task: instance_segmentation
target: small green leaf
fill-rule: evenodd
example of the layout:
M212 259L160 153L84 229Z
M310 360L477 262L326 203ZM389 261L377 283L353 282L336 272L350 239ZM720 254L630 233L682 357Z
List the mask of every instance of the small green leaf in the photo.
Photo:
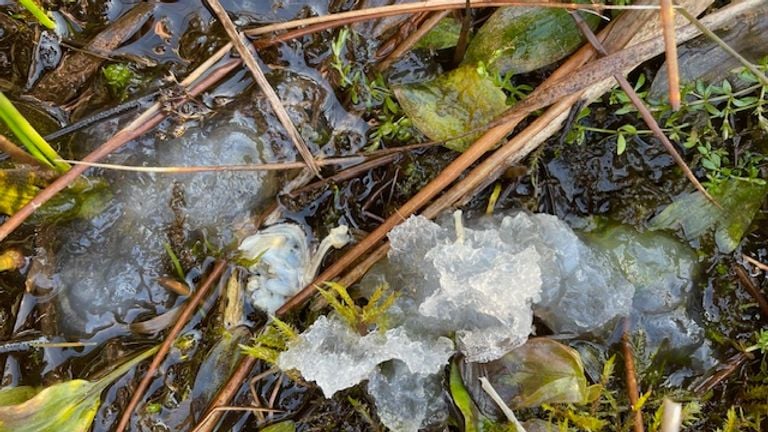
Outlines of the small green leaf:
M42 25L51 30L55 29L56 25L54 21L47 15L46 11L36 4L35 0L18 0L19 4L20 4L32 14Z
M516 74L529 72L553 63L567 56L583 43L583 36L569 13L563 9L527 7L507 7L498 9L479 30L468 46L463 65L472 65L482 61L486 63L490 72L503 74L511 72ZM581 15L593 29L599 22L599 18L591 14Z
M710 228L715 227L715 239L719 250L724 253L730 253L736 248L749 228L755 215L759 209L768 193L768 186L762 182L751 181L736 179L728 179L709 191L713 198L720 204L722 208L718 208L699 192L684 195L676 200L650 222L651 229L669 229L682 228L688 239L695 239L702 235Z
M626 140L624 135L620 133L617 136L617 143L616 141L617 147L617 154L620 155L624 153L626 149Z

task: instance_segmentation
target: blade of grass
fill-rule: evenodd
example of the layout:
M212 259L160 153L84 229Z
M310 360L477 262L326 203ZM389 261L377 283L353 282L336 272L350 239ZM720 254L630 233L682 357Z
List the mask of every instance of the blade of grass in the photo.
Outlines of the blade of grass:
M34 0L18 0L18 3L30 12L42 25L51 30L55 29L56 25L54 21L48 16L46 11L36 4Z
M21 114L6 96L0 91L0 118L8 127L34 157L49 166L54 168L61 173L68 171L70 166L63 162L56 162L54 161L61 158L57 153L43 138Z

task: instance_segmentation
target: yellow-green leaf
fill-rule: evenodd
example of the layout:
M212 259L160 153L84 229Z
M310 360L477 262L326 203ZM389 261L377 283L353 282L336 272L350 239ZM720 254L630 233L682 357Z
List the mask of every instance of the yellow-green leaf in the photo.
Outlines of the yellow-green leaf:
M583 403L589 400L590 394L579 353L567 346L548 338L533 338L495 362L493 373L488 378L498 392L512 408L536 407L543 404L558 403Z
M100 393L116 379L138 363L156 352L158 348L152 348L124 363L112 372L95 382L77 379L56 384L41 390L27 387L0 389L0 432L28 432L51 431L84 432L88 431L100 404Z
M460 67L439 77L429 83L407 85L393 88L394 93L404 111L418 129L431 139L437 141L445 141L445 146L458 151L463 151L480 133L475 133L464 136L467 132L481 129L506 109L506 96L487 75L479 73L475 66L468 65Z

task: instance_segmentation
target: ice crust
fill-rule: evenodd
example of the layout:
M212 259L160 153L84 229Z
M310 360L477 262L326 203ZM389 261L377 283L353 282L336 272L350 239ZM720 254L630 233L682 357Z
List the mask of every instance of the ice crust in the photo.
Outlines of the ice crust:
M670 336L674 343L690 341L699 331L684 309L684 298L689 292L696 263L691 250L669 238L646 236L628 228L593 237L586 243L563 222L552 215L520 213L481 219L467 225L448 219L436 223L422 217L411 217L389 233L390 249L387 261L376 266L361 283L361 291L370 292L384 280L401 294L390 310L390 331L359 336L337 317L321 317L301 336L298 343L280 356L278 364L282 369L296 369L308 380L315 381L327 396L366 380L382 423L394 431L414 432L440 416L441 371L454 350L445 336L455 336L456 347L470 362L490 362L525 342L531 332L534 311L555 333L606 335L621 316L650 314L642 322L663 332L675 326L685 326Z
M314 381L319 385L326 397L330 398L338 391L352 386L371 377L377 373L379 364L396 359L404 365L403 371L416 376L425 376L438 373L454 352L453 344L450 339L442 337L427 341L412 339L404 328L400 327L389 330L383 333L375 332L362 336L352 330L349 325L334 316L330 318L320 316L302 336L298 342L278 358L278 366L283 370L298 369L305 379Z

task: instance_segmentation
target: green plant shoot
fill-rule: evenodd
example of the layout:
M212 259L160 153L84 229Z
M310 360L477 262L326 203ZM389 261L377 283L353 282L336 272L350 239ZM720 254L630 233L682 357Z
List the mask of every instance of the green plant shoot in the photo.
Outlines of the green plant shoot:
M33 0L18 0L18 3L26 9L44 26L49 29L53 30L56 26L55 22L49 17L46 11L42 8Z
M55 169L61 173L68 171L70 167L67 163L56 161L62 159L58 154L32 126L21 114L6 96L0 91L0 118L27 149L31 155L43 163Z

